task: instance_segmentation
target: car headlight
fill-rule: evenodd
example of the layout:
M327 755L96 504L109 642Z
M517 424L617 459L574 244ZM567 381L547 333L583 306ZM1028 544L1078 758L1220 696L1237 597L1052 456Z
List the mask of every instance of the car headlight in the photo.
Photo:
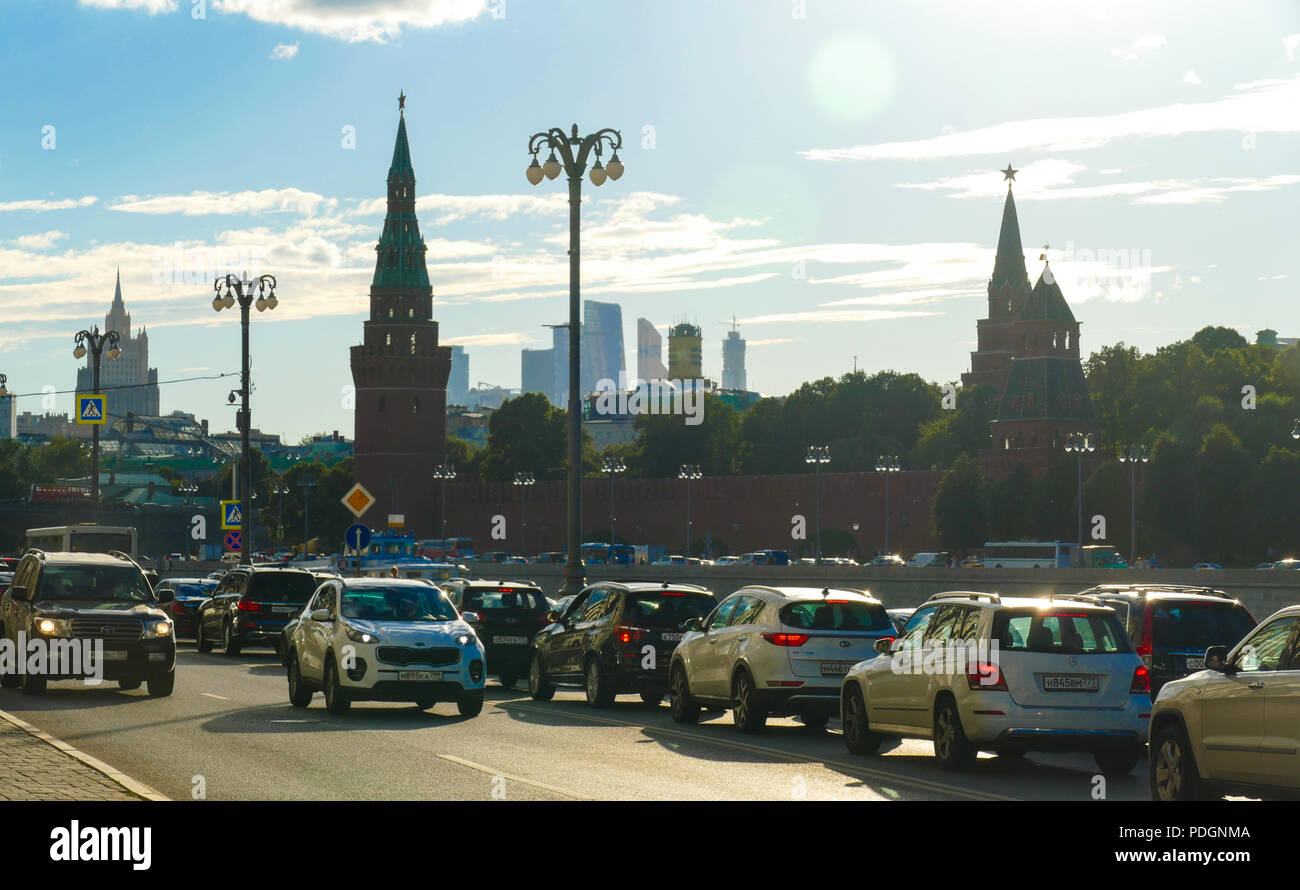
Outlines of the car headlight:
M172 636L172 622L168 619L162 619L164 620L150 621L145 622L143 635L145 639L156 638L164 638Z
M348 624L344 624L343 628L348 639L354 642L364 643L368 644L381 642L379 636L367 631L363 631Z
M465 646L474 645L477 641L475 636L473 633L465 632L456 637L458 644Z
M64 619L43 618L36 621L36 630L42 635L58 637L67 637L71 636L69 624L68 620Z

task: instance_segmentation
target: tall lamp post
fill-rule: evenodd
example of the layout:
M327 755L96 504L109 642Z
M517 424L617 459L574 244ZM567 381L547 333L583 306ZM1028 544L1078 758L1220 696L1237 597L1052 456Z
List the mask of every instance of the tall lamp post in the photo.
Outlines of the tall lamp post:
M813 465L815 473L816 511L816 560L819 565L822 557L821 544L820 482L820 469L823 464L829 463L831 458L829 445L808 446L805 459L806 463Z
M1136 544L1136 501L1135 490L1136 471L1138 463L1147 463L1150 458L1147 446L1143 445L1122 446L1118 457L1119 461L1130 465L1131 525L1130 566L1135 565L1137 557Z
M114 331L107 331L101 334L97 325L91 329L78 331L75 335L76 346L73 352L75 358L79 360L90 354L93 373L92 389L94 394L99 394L101 358L106 346L109 359L114 360L120 356L119 335ZM99 425L92 425L92 468L91 477L92 521L98 524L100 516L99 460Z
M309 532L309 516L311 491L317 484L317 480L311 476L305 476L299 482L300 487L304 490L304 544L303 555L307 557L310 539Z
M689 559L692 534L691 503L691 481L702 478L702 473L699 464L681 464L679 471L679 478L686 481L686 551L683 555Z
M884 525L884 553L887 557L890 553L889 544L890 519L889 498L890 481L892 474L900 471L901 467L898 457L894 455L883 455L878 458L875 470L885 474L885 502Z
M526 494L529 486L536 484L534 474L527 472L515 472L512 484L519 487L521 494L521 556L526 557Z
M255 305L259 313L276 307L279 301L275 295L276 279L270 275L263 275L255 280L242 280L234 275L229 274L214 281L215 296L212 301L213 309L218 312L232 307L238 302L241 315L241 387L238 393L242 399L238 426L242 435L242 447L240 463L240 501L242 533L241 552L241 564L250 565L253 548L253 530L250 489L251 476L250 435L251 421L249 400L251 387L249 340L250 308Z
M1064 448L1066 452L1075 453L1077 457L1077 530L1076 557L1075 564L1081 565L1082 555L1081 549L1084 542L1084 514L1082 496L1082 474L1084 454L1094 452L1096 447L1091 434L1081 433L1066 433Z
M602 463L602 470L609 476L610 484L610 537L607 564L613 564L614 560L615 532L615 525L616 519L614 501L615 495L614 480L615 474L625 472L627 467L621 457L606 457Z
M584 574L581 557L581 521L582 441L580 375L580 213L582 177L587 170L587 159L594 149L595 161L589 173L592 184L599 187L608 179L618 180L625 171L617 153L622 146L620 131L606 128L581 137L575 122L569 135L558 127L532 135L527 147L533 159L526 170L526 177L531 185L539 185L543 178L554 179L562 172L566 173L569 185L570 227L569 264L570 268L568 418L567 467L567 556L563 594L577 594L583 586ZM601 157L605 143L609 145L613 155L607 167L602 165ZM537 154L544 148L549 149L549 158L539 165Z
M456 469L452 463L442 463L433 471L433 478L441 482L440 502L441 512L441 534L444 556L447 550L446 537L446 482L456 479Z
M277 545L277 549L283 552L284 546L284 536L283 517L284 495L291 491L286 484L278 483L271 488L271 494L276 495L278 499Z

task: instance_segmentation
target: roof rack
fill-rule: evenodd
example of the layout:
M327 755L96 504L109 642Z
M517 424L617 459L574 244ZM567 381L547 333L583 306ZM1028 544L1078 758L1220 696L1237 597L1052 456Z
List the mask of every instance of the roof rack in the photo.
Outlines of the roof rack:
M1182 584L1156 583L1138 583L1128 584L1113 584L1097 585L1087 590L1108 591L1116 592L1138 590L1166 591L1198 594L1236 600L1236 598L1226 592L1212 587ZM1092 597L1100 594L1087 594Z
M1079 593L1073 594L1057 594L1053 593L1046 596L1049 601L1056 600L1068 600L1082 602L1094 605L1100 604L1095 595L1083 594Z
M995 604L1001 604L1001 599L998 593L994 593L971 591L949 591L934 594L928 599L933 600L945 600L962 599L973 600L986 599Z

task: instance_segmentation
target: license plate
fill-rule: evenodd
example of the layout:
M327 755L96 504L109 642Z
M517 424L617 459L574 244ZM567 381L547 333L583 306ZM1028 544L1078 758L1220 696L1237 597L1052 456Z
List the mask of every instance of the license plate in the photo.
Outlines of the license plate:
M442 672L438 671L402 671L398 672L398 681L440 681L442 678Z
M1045 675L1042 679L1044 691L1095 692L1099 691L1099 677L1094 675Z
M524 636L492 636L492 643L499 645L526 645L528 642L528 638Z
M128 659L128 652L125 650L105 650L102 657L106 660L123 661Z
M293 614L297 613L298 609L292 606L276 606L271 609L273 614Z
M1185 660L1185 666L1187 670L1201 670L1205 668L1205 660L1203 656L1198 657L1187 657Z
M675 633L665 632L661 634L661 639L665 642L678 642L682 639L683 635L682 633Z
M820 663L820 672L822 676L846 676L852 665L846 662L834 662L830 663Z

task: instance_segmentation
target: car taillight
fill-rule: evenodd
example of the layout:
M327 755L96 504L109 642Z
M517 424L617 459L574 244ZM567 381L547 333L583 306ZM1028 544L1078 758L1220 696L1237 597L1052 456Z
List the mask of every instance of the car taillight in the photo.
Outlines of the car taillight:
M762 638L769 642L779 646L796 647L802 646L810 637L808 635L792 633L776 632L766 632L761 634Z
M1150 684L1150 670L1144 663L1135 669L1130 689L1130 694L1150 694L1151 689Z
M1153 622L1151 605L1148 601L1144 606L1143 621L1143 626L1140 638L1135 645L1135 651L1143 660L1146 665L1150 665L1153 652Z
M173 614L180 615L186 614L185 608L183 604L179 602L172 602L172 610Z
M615 639L621 644L630 644L638 641L642 639L647 635L648 631L639 628L624 626L617 626L615 629Z
M967 672L968 688L972 690L995 691L1007 691L1008 689L1005 679L998 665L990 662L976 662L968 665Z
M241 598L237 602L236 606L239 611L256 612L261 611L261 607L258 603Z

